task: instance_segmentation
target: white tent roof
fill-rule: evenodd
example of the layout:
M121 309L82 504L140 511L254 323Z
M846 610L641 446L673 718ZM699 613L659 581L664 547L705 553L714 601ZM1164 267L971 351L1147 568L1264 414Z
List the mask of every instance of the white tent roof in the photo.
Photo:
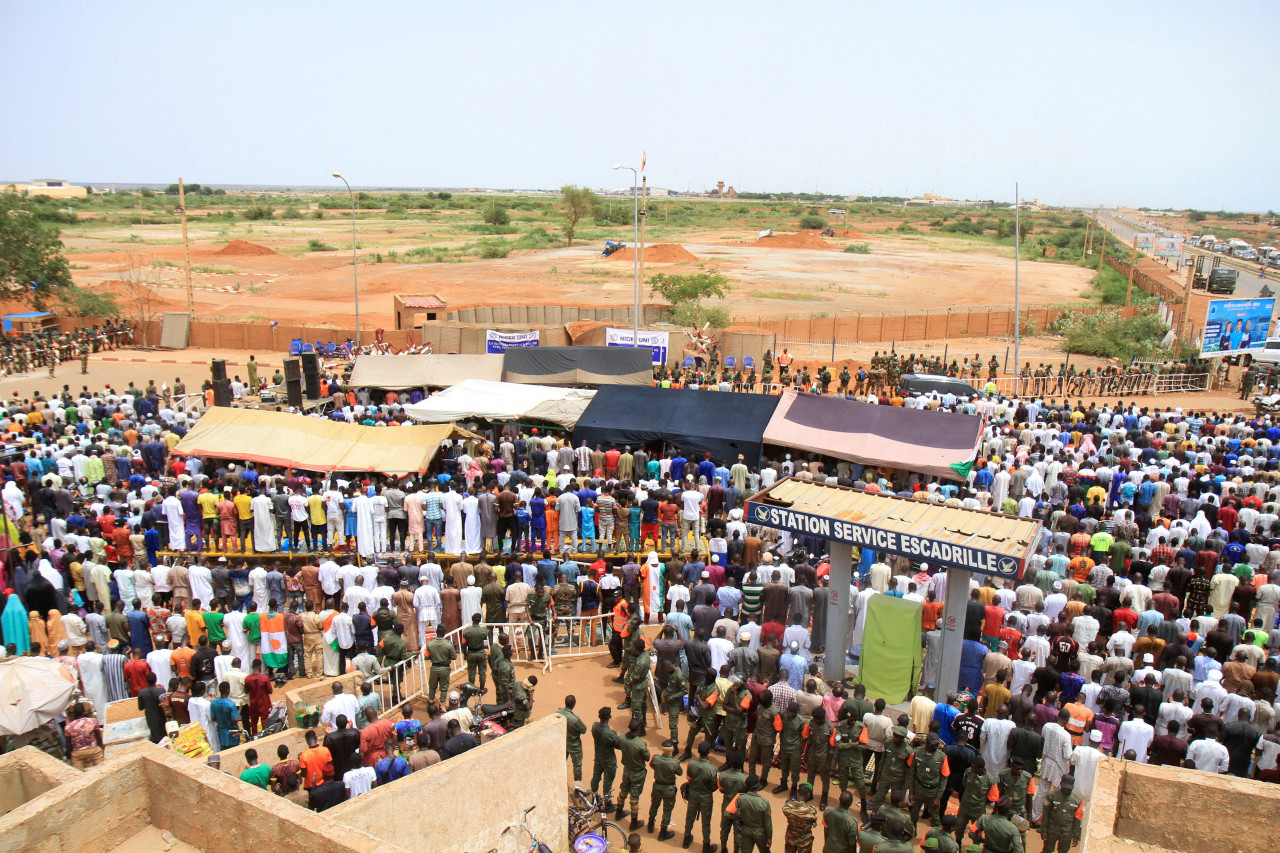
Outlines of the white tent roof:
M572 430L596 392L592 390L543 386L475 379L466 379L415 404L406 405L403 410L413 419L431 422L446 422L478 417L495 421L504 421L531 418L544 420Z

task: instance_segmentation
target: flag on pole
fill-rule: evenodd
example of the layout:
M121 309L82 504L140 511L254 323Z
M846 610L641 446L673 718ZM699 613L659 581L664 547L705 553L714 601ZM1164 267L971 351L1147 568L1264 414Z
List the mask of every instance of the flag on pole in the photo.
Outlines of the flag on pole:
M260 650L263 663L267 668L278 668L286 666L288 662L287 639L285 629L284 615L280 613L270 613L260 616L261 635L260 640Z
M640 171L643 172L645 168L645 164L647 157L647 151L642 152L642 160L641 164Z
M335 651L339 651L336 632L333 626L333 621L337 614L336 611L330 611L323 618L322 636L324 641Z

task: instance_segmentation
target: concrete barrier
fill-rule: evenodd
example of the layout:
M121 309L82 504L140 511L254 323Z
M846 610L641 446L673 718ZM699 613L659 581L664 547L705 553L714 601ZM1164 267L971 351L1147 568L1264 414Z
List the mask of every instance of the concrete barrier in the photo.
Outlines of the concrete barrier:
M76 779L81 775L80 771L36 748L28 746L0 756L0 817L68 781Z

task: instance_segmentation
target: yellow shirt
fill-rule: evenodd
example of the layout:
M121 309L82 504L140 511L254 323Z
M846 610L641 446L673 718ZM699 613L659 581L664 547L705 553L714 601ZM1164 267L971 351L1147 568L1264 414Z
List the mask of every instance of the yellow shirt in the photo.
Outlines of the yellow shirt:
M213 519L217 517L216 507L219 499L217 495L211 492L206 491L198 495L197 502L201 509L203 519Z
M238 518L242 520L248 520L252 518L251 503L252 499L249 495L241 493L236 495L233 502L234 502L237 510Z
M324 501L321 495L312 493L307 499L309 512L311 525L322 525L326 523L326 517Z

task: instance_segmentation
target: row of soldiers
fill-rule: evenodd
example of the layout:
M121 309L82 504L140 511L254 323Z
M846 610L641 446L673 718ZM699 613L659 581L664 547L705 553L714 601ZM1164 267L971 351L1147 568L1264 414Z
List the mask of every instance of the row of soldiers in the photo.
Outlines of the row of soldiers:
M909 736L904 717L891 730L883 752L871 753L862 708L872 709L860 687L841 709L838 722L828 721L823 707L801 716L794 701L778 709L768 689L757 700L755 725L748 750L746 709L752 701L744 681L731 675L727 689L708 671L706 682L690 701L690 733L684 752L679 754L678 722L688 684L680 669L667 662L660 673L667 680L661 697L668 710L672 736L655 756L644 739L644 718L633 717L621 737L610 725L612 710L603 707L591 731L595 752L591 790L603 793L604 808L618 821L632 813L631 832L644 826L639 800L650 769L653 773L647 828L665 842L676 834L670 829L680 775L688 779L682 794L687 801L683 845L690 848L700 822L704 853L714 853L711 831L715 792L721 792L719 849L726 850L730 831L736 831L736 851L768 850L772 836L771 805L759 794L766 786L777 748L782 777L773 794L789 793L782 812L787 821L786 850L808 853L820 811L825 831L825 851L875 850L884 853L909 853L921 817L931 822L923 848L956 853L967 831L985 853L1025 853L1028 801L1034 790L1032 774L1015 758L1011 767L993 776L979 755L965 772L957 815L945 815L944 796L951 772L938 734ZM1083 805L1069 774L1047 798L1040 830L1046 849L1065 853L1080 839ZM568 749L577 782L581 780L581 737L585 726L570 726ZM616 771L620 752L623 772L616 807L610 796ZM828 788L833 772L841 790L836 807L828 807ZM708 760L718 741L726 754L726 762L718 768ZM822 781L822 798L817 808L809 804L817 780ZM851 814L854 789L860 797L860 816ZM876 764L873 787L866 784L872 755ZM799 783L802 770L807 771L808 783Z
M46 367L52 377L57 364L77 358L81 360L82 372L87 372L87 361L89 354L105 350L113 350L132 341L132 328L127 320L108 320L100 326L96 324L61 333L56 328L46 328L0 338L0 363L5 375L18 375Z

